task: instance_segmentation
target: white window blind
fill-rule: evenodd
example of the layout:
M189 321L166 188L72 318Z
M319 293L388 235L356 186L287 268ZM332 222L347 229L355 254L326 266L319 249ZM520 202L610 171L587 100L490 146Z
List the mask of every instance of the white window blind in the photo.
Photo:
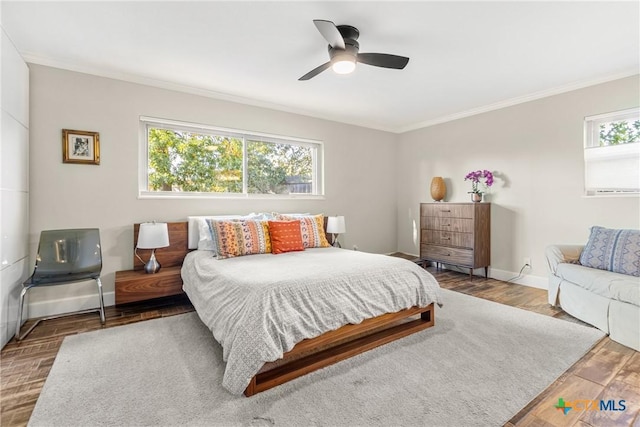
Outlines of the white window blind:
M585 175L585 188L587 195L612 194L629 194L640 193L640 108L627 110L595 116L585 118L585 134L584 153Z

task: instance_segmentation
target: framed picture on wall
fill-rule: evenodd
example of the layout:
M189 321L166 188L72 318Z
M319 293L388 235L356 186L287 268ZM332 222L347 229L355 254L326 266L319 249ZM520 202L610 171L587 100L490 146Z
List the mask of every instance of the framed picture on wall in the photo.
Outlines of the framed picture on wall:
M63 159L63 163L91 164L100 165L100 145L98 132L72 130L62 129Z

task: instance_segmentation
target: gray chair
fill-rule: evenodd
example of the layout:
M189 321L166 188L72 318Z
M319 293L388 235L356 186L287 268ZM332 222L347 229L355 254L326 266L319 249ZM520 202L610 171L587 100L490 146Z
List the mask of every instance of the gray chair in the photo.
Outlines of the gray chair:
M102 261L99 229L81 229L49 230L41 232L34 271L30 278L25 281L20 296L18 312L18 320L16 328L16 340L22 340L42 321L65 316L94 312L99 312L101 323L105 323L104 305L102 287L100 277L102 266ZM21 336L20 331L22 325L23 307L26 294L32 287L60 285L75 282L84 281L94 279L98 285L99 303L99 308L92 309L39 319Z

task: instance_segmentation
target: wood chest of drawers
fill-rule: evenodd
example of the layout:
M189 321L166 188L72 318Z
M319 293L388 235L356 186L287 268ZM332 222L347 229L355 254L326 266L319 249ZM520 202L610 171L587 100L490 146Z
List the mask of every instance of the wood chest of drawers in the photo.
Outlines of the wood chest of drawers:
M469 268L472 275L474 268L485 267L485 277L487 276L490 263L490 218L491 208L490 203L423 203L420 207L420 257L425 260Z

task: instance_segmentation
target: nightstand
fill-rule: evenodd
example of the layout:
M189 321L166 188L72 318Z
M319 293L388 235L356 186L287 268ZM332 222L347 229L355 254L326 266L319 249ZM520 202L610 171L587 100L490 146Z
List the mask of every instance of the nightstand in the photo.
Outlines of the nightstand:
M181 266L162 268L158 273L152 274L148 274L143 270L137 270L117 271L115 281L115 299L116 305L162 297L182 294Z

